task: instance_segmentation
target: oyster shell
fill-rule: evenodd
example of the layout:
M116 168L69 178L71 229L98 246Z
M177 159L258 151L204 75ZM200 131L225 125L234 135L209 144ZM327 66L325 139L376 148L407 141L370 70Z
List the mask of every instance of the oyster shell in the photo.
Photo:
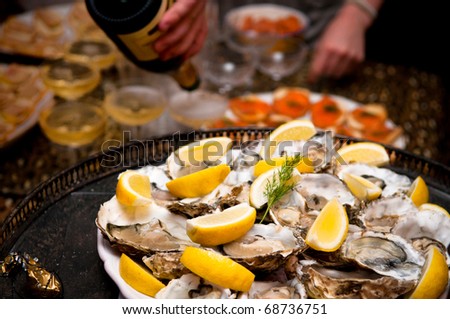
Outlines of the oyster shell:
M333 175L322 173L323 174L302 174L300 179L296 185L296 190L305 198L307 207L314 210L321 210L327 202L336 197L341 204L346 205L354 206L356 202L355 198L343 183L343 182Z
M243 299L298 299L307 297L305 288L302 283L296 278L295 278L284 283L276 281L254 281L249 291L245 293L241 293L238 298Z
M233 299L237 296L232 293L230 289L226 289L208 282L194 274L191 273L183 275L177 279L172 279L167 286L162 289L156 294L155 298L160 299L229 299Z
M276 269L291 255L307 247L302 240L295 237L293 233L290 229L273 224L255 224L247 234L237 240L223 245L223 250L226 255L250 269L256 271L270 271Z
M349 164L339 166L337 174L340 179L342 179L344 174L351 174L359 176L366 178L370 180L382 188L382 197L388 197L401 194L406 194L410 187L411 183L410 179L406 176L398 174L391 170L386 168L381 168L364 164Z
M159 220L155 219L145 224L137 224L125 226L119 226L111 224L107 224L106 232L109 239L117 245L118 245L120 250L133 254L150 253L158 251L178 251L187 246L193 246L197 245L188 239L181 239L174 236L169 233L165 225Z
M415 211L407 215L403 215L392 228L392 233L400 236L406 239L410 240L424 238L429 238L439 242L448 248L450 244L450 218L444 214L440 212L428 210L421 211Z
M297 191L292 191L288 193L271 207L270 211L270 215L273 221L277 224L282 226L295 227L302 225L302 215L306 213L306 204L305 200Z
M351 233L340 248L340 253L345 260L351 261L356 263L363 268L369 269L381 275L390 276L402 280L416 281L419 279L423 265L425 261L424 257L418 252L404 239L396 235L372 232Z
M389 232L392 228L402 216L406 216L418 213L418 209L414 204L409 197L404 195L400 196L384 198L373 201L364 209L360 213L359 219L361 220L363 225L368 229L381 232Z
M102 233L112 244L117 246L121 251L135 254L142 255L156 251L168 251L179 250L188 245L196 245L187 236L185 228L186 218L171 213L164 207L159 206L154 203L147 207L130 207L120 204L114 195L112 199L106 202L101 206L97 216L96 222L97 226Z
M178 278L185 274L191 272L179 261L183 252L161 252L155 253L150 256L144 256L142 259L145 265L151 270L153 275L160 279L173 279Z
M346 271L342 271L323 267L317 264L306 267L303 271L302 282L304 283L308 296L315 298L396 298L412 290L415 285L415 281L411 280L405 280L387 276L383 276L373 272L362 270Z

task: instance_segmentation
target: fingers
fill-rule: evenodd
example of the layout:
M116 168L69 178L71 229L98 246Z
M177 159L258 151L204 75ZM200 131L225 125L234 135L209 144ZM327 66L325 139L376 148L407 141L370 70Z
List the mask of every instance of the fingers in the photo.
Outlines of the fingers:
M352 72L357 65L363 61L364 57L358 50L354 51L350 50L346 51L343 50L329 49L318 47L314 54L310 69L308 76L308 82L315 83L320 77L339 78L344 76Z
M205 1L201 0L202 1L194 0L180 0L175 2L173 6L165 13L159 24L159 29L163 32L165 32L177 24L186 16L192 11L194 7L204 6Z
M184 55L184 59L186 60L200 52L203 46L203 44L207 36L208 32L208 31L207 27L205 27L200 30L200 34L194 39L194 41L189 49Z
M201 33L207 31L206 24L206 19L204 13L202 13L196 18L186 34L177 41L175 45L171 46L168 50L163 51L160 55L163 60L167 60L176 56L185 55L191 48L191 47L195 46L195 49L200 49L203 42L204 41L200 42L201 38L198 38Z
M154 45L155 50L159 54L161 59L166 60L175 56L184 55L189 51L198 52L204 41L203 35L207 33L207 26L205 14L205 5L204 1L197 1L195 6L183 16L181 15L187 12L183 10L188 6L179 6L180 9L169 15L174 17L181 18L156 41ZM175 2L179 4L183 2ZM192 45L194 48L190 49Z

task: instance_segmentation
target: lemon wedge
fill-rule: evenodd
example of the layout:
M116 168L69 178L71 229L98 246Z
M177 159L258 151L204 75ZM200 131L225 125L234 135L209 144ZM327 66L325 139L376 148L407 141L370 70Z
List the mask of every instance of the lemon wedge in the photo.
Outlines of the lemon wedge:
M256 210L246 203L244 203L228 208L221 212L198 217L187 220L186 225L186 231L191 240L205 246L214 246L230 242L246 234L253 227L256 217Z
M267 140L265 141L264 146L261 150L263 158L270 158L276 149L276 145L281 142L290 141L294 141L307 140L317 133L316 129L311 121L307 120L293 120L281 125L271 132Z
M128 206L149 206L152 202L151 189L151 185L149 176L130 170L128 170L120 174L116 189L116 196L118 201L122 204Z
M346 237L347 236L349 223L346 211L342 204L335 198L334 198L325 205L312 225L307 234L305 241L307 245L314 249L319 251L332 252L340 248Z
M226 164L220 164L220 165L207 168L197 172L174 179L166 183L168 190L175 196L182 198L191 198L200 197L208 194L214 190L219 185L223 182L230 172L230 167Z
M408 297L415 299L428 299L439 298L446 288L448 284L449 276L449 272L445 257L436 246L430 246L426 256L426 261L419 282L413 291Z
M122 254L120 258L119 265L119 273L126 283L136 290L144 294L149 296L154 297L159 290L166 286L148 271L126 255Z
M421 176L418 176L413 182L410 187L407 193L407 194L411 199L416 206L418 207L428 202L429 200L429 191L427 186L425 182Z
M282 166L285 162L286 161L286 157L278 157L274 158L265 160L261 160L256 163L254 167L254 171L253 175L256 177L274 168ZM314 171L314 166L308 164L308 161L303 160L302 158L296 168L300 173L313 173Z
M353 163L362 163L375 166L380 166L385 165L389 163L389 156L387 152L383 146L375 143L369 142L358 142L341 147L337 152L340 157L337 159L339 163L344 164L343 162L348 164Z
M429 203L425 203L419 206L419 211L422 211L427 210L440 212L444 214L448 217L450 217L450 213L444 208L436 204Z
M180 258L181 263L187 268L199 276L213 283L223 287L239 291L248 291L253 283L255 276L251 271L231 259L216 252L195 247L187 247Z
M213 138L208 138L188 144L180 148L174 152L174 155L178 164L185 167L190 166L197 166L206 161L213 162L218 160L223 157L226 153L232 146L233 142L231 138L225 137L211 137Z
M360 176L351 174L344 174L343 179L349 189L355 197L362 201L373 200L379 197L382 192L381 188L370 181Z

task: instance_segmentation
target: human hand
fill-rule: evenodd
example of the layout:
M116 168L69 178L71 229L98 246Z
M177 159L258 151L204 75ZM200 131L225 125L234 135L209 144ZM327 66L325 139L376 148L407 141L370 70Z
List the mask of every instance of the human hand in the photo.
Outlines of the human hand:
M154 48L162 60L168 60L174 57L181 56L185 60L199 52L201 50L207 34L207 23L205 11L206 0L177 0L174 4L163 16L159 24L159 28L162 34L154 44Z
M344 6L334 19L328 26L319 40L313 54L310 70L308 76L309 82L315 82L321 77L339 78L353 71L357 65L361 63L365 57L365 32L372 20L363 12L353 6Z

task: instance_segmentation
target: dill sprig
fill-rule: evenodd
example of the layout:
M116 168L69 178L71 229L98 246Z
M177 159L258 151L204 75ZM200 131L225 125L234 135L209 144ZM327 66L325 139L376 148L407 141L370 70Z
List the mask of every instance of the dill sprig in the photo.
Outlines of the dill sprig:
M292 190L295 186L295 182L288 182L291 180L294 170L301 160L303 156L297 154L293 157L286 157L286 159L280 168L277 172L273 174L272 179L265 185L264 196L268 198L267 207L263 216L260 222L261 223L263 222L272 206L282 198L286 194Z

